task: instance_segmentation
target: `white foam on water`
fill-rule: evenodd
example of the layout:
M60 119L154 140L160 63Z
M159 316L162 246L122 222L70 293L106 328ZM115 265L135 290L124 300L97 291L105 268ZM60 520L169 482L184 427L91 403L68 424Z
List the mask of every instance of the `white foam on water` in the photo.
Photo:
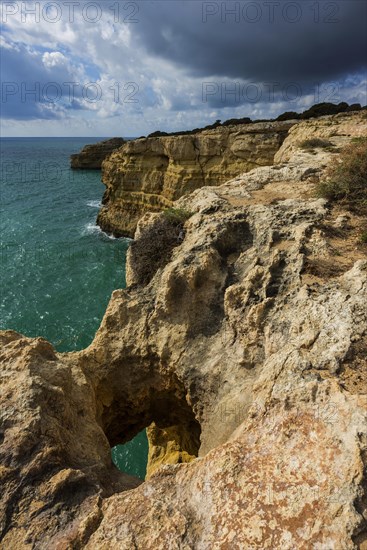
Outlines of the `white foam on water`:
M91 207L92 208L98 208L98 209L102 207L102 203L99 201L97 200L87 201L87 206Z
M96 223L88 223L84 228L82 234L85 235L100 234L107 238L112 240L116 240L118 238L116 237L108 234L103 231L102 230Z
M99 226L98 226L94 223L87 223L84 227L82 233L84 235L90 234L97 233L100 231L101 231Z

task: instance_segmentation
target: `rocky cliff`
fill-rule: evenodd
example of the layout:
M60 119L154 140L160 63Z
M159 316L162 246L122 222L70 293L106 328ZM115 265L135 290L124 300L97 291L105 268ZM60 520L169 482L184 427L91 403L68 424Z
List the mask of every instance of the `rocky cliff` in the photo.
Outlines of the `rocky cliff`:
M129 248L126 290L115 290L93 344L81 352L59 354L43 339L29 339L11 331L1 332L2 348L0 359L3 378L1 404L1 548L67 549L198 549L365 550L367 542L366 478L367 474L367 251L358 239L366 219L314 198L314 188L329 164L337 162L339 149L355 137L367 135L367 118L353 114L302 122L291 131L277 154L275 165L256 168L219 186L204 186L176 202L178 221L161 213L147 213L139 222L135 243ZM111 463L110 446L127 441L145 427L149 427L149 478L143 484L117 471ZM304 149L304 136L329 140L331 145Z
M103 164L102 180L106 186L104 205L99 214L97 221L101 228L116 235L133 237L139 218L146 212L159 211L172 205L174 201L200 187L220 184L244 171L248 171L258 166L271 165L275 154L295 121L283 122L264 122L231 126L225 126L191 135L143 138L128 142L112 154Z
M125 142L125 140L121 138L113 138L111 139L102 141L94 144L86 145L79 153L71 155L70 160L71 169L85 169L100 170L103 162L113 151L122 146Z

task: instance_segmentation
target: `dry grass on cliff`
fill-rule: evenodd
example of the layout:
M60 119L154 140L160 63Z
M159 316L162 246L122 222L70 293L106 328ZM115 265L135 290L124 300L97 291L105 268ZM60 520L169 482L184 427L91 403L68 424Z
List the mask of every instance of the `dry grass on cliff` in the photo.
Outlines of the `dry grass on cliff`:
M300 143L300 147L305 150L307 150L317 148L324 148L329 149L335 146L333 144L331 141L318 138L313 138L311 139L307 139Z
M185 233L184 228L184 223L192 214L181 209L176 209L170 208L159 214L152 224L147 227L137 241L132 243L130 253L130 266L134 273L134 277L137 283L144 285L148 284L158 269L164 266L169 262L173 249L183 241Z
M327 199L331 202L339 203L349 210L358 214L367 215L367 138L356 138L352 143L343 149L337 163L333 163L327 171L325 180L319 183L317 187L317 195Z
M329 211L329 213L318 227L321 232L322 237L326 242L328 254L323 256L311 254L306 254L302 276L302 281L307 284L322 283L332 278L338 277L353 267L356 261L361 260L366 260L367 256L367 245L363 242L362 237L365 226L365 217L349 212L337 205ZM342 225L336 224L340 218L344 219Z

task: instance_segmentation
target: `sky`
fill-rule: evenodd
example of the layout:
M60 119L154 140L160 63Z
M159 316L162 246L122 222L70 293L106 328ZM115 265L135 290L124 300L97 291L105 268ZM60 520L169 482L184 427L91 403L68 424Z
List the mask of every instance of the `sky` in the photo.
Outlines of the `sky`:
M286 111L302 111L314 104L325 101L367 104L367 3L363 0L283 0L203 1L199 0L69 1L0 1L2 30L1 41L1 136L106 136L138 137L156 131L175 131L201 127L220 119L247 117L254 119L273 118Z

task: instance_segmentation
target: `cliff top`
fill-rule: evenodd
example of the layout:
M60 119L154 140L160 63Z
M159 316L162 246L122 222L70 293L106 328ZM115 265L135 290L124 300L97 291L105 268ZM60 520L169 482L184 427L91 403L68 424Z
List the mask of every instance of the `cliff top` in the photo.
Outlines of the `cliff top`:
M249 117L229 119L223 123L219 120L212 124L202 128L196 128L192 130L185 131L167 132L156 131L148 135L147 137L157 137L174 136L195 134L221 127L263 123L264 122L271 122L295 120L307 120L311 118L318 118L323 116L327 116L345 112L350 112L362 110L366 110L367 106L362 107L360 104L355 104L349 105L345 101L338 104L324 102L319 104L316 104L301 113L293 111L283 113L274 119L265 119L253 120ZM146 136L142 136L140 139Z

